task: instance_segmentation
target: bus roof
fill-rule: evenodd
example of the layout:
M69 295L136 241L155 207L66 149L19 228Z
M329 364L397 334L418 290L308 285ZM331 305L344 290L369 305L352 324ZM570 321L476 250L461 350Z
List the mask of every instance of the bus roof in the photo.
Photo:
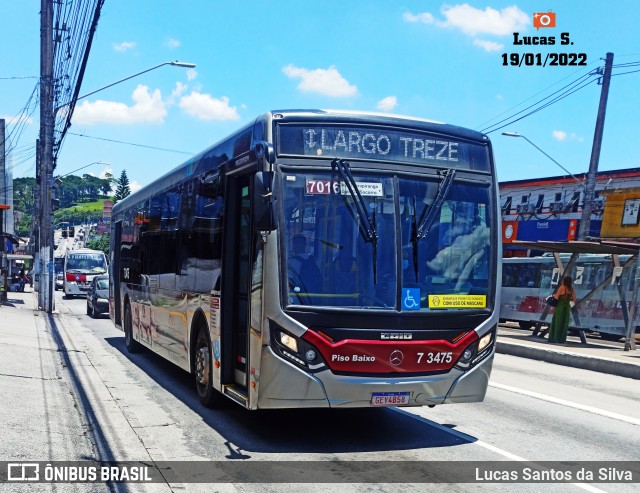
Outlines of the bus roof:
M101 250L87 249L86 248L82 249L68 250L66 253L67 256L75 254L82 254L99 253L105 255L103 251Z
M179 165L147 186L132 194L114 205L112 214L116 214L121 210L144 200L163 190L167 189L189 177L211 169L216 169L251 149L257 140L266 140L271 133L271 125L273 121L282 122L301 122L312 123L316 122L379 125L413 129L440 134L453 134L470 141L485 144L489 142L486 135L474 130L425 119L392 114L344 110L294 109L270 111L261 115L234 133ZM256 132L261 134L257 139Z

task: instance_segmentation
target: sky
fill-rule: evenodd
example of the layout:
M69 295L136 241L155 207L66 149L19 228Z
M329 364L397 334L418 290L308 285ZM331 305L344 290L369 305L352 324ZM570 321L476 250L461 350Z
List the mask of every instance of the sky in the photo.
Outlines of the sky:
M134 192L268 110L295 108L341 109L385 112L429 119L488 132L494 149L499 181L566 175L560 165L575 175L588 171L601 88L592 72L603 65L607 51L615 55L598 169L608 170L640 167L637 141L640 128L640 0L623 0L607 3L580 0L443 2L431 0L325 0L313 2L294 0L187 0L176 2L105 0L80 92L80 96L170 60L197 64L191 69L166 65L103 90L78 102L70 130L60 152L55 173L61 175L86 166L80 173L119 175L125 169ZM40 0L0 0L0 28L4 41L0 46L0 118L6 118L13 177L35 176L35 143L39 127L38 110L18 127L16 119L38 83L40 60ZM537 60L585 60L586 66L535 66ZM543 109L525 117L526 113L565 91L567 86L580 89ZM503 131L522 133L548 157L524 139L503 136ZM535 21L547 26L534 28L534 13L547 13ZM561 44L561 33L568 33L569 45ZM509 65L526 53L520 66ZM592 83L574 87L576 81Z

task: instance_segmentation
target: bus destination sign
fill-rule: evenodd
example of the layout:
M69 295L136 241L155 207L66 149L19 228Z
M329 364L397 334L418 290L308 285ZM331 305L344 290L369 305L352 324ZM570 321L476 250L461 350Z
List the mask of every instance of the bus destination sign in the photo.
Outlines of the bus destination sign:
M450 140L446 137L416 132L403 132L374 128L352 127L329 127L294 125L281 125L280 130L279 154L299 155L332 158L353 158L416 163L469 169L488 170L487 153L485 146L466 142Z

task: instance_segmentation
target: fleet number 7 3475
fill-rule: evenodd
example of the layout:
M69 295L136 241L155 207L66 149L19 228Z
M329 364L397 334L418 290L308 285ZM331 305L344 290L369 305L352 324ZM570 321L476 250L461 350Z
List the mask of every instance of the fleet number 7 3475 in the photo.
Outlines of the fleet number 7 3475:
M417 355L418 356L417 363L420 364L424 357L424 362L428 364L435 363L452 363L452 352L438 352L432 353L434 352L426 353L418 352Z

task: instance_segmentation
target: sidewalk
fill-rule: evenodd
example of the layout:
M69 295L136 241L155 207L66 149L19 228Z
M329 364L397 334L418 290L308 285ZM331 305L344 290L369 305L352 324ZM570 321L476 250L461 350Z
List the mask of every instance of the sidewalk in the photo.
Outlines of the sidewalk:
M0 306L0 406L0 415L3 425L3 435L0 441L0 457L23 460L46 460L52 457L62 460L77 460L84 457L95 457L94 447L83 435L89 431L89 426L76 409L77 402L72 396L72 386L67 376L68 371L60 345L51 329L50 319L46 313L37 310L37 298L28 285L23 292L9 292L7 302Z
M636 379L640 379L640 349L624 351L621 344L614 344L595 338L587 337L587 344L581 343L578 337L569 336L565 344L550 343L544 338L533 336L530 330L516 329L505 324L500 324L498 329L497 344L496 352L548 362ZM636 333L636 342L639 337ZM636 346L640 347L638 341Z

